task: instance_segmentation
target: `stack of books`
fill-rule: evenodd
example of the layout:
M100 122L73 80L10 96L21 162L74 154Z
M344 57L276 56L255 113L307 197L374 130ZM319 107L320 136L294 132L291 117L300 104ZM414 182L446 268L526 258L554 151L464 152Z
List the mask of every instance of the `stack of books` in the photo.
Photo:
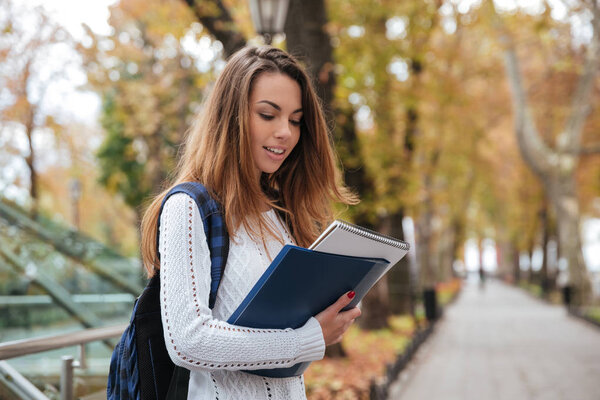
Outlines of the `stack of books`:
M408 252L410 246L406 242L342 221L336 220L326 229L308 249L291 245L284 246L244 300L227 321L231 324L253 328L266 329L300 328L313 316L319 313L332 304L342 295L351 290L357 293L346 309L355 307L380 278ZM305 362L286 368L255 370L246 372L269 377L288 377L301 375L311 362Z

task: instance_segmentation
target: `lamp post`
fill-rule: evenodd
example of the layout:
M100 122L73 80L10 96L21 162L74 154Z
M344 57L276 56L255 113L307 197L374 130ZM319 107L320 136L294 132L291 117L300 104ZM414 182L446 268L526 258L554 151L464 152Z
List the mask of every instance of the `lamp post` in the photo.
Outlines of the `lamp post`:
M251 16L257 32L262 35L266 44L270 45L272 42L273 35L283 32L285 22L289 3L289 0L249 0Z
M71 198L72 210L72 215L73 223L76 229L79 230L80 221L79 214L79 201L81 197L82 191L80 179L74 178L70 181L69 188Z

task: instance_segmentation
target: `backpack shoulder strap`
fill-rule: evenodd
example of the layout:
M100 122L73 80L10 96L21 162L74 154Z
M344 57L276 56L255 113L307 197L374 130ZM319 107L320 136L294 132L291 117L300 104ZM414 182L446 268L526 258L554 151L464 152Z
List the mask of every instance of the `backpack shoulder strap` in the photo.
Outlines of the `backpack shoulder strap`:
M208 244L211 258L211 287L209 299L209 307L213 309L218 288L226 265L229 248L229 237L223 217L222 208L220 204L211 196L206 188L201 184L197 182L186 182L177 185L170 190L165 196L161 205L159 216L159 225L160 223L160 215L167 199L172 195L176 193L184 193L193 198L199 210ZM158 248L158 231L157 233L157 250Z

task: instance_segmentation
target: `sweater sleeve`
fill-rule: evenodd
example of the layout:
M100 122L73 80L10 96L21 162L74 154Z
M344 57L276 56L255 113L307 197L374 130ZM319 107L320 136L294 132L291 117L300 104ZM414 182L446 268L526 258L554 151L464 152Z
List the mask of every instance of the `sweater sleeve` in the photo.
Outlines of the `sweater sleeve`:
M170 356L175 364L190 369L212 369L243 370L289 367L299 362L319 360L324 356L325 346L320 324L314 317L299 329L254 329L232 325L214 318L208 305L211 267L209 250L200 214L194 200L186 194L175 194L166 201L160 218L159 247L161 259L161 311L165 342Z

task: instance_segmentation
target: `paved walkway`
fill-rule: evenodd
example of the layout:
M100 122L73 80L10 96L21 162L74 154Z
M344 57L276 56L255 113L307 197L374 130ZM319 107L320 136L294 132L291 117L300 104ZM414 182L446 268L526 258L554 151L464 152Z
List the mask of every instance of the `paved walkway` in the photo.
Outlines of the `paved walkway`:
M488 281L485 289L479 290L477 283L467 283L455 303L448 308L433 334L419 350L409 365L390 389L390 399L399 400L475 400L552 400L557 399L580 400L600 400L600 329L569 316L563 307L548 305L519 290L500 283Z

